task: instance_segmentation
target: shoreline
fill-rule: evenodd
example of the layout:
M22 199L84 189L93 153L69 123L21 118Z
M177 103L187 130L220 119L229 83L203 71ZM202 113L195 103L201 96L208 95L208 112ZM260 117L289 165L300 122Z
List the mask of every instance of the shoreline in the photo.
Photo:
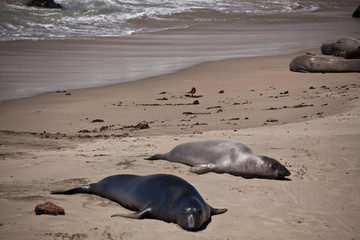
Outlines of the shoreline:
M162 127L168 127L167 132L172 134L180 132L184 133L199 132L220 129L225 130L250 128L306 121L310 119L321 118L342 112L351 107L351 101L334 95L340 95L343 86L354 85L347 90L357 87L356 79L357 73L314 74L294 73L288 69L288 62L299 54L241 58L207 62L172 73L135 81L99 87L44 93L34 97L6 101L0 104L0 114L7 117L0 118L0 131L31 132L54 134L60 133L76 135L87 137L131 136L131 130L136 130L136 125L143 123L149 125L149 129L143 131L151 135L163 135ZM187 93L193 86L198 90L194 97ZM56 114L48 118L46 123L38 124L50 114ZM337 80L340 76L343 80L342 86ZM310 52L319 53L319 49L315 49ZM267 75L271 75L270 80L266 80ZM315 77L318 82L311 82ZM239 83L238 89L233 87ZM169 110L173 114L168 116Z

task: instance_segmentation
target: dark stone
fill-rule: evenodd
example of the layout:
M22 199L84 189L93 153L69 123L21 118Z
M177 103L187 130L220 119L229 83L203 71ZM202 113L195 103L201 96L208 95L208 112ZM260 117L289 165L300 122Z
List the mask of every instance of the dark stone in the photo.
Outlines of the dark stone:
M356 18L360 18L360 4L354 12L352 16L352 17Z
M26 6L32 6L45 8L56 9L63 9L63 7L59 4L54 2L54 0L32 0L26 4L28 5Z

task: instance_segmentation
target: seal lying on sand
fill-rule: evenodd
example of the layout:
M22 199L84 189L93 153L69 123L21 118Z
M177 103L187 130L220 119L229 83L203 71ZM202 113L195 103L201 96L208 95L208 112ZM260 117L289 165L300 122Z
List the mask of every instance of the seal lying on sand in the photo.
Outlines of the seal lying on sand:
M328 43L322 44L321 49L323 55L317 55L309 53L299 56L295 58L290 62L289 67L291 71L298 72L326 73L347 72L360 72L360 40L355 38L347 37L332 43ZM332 55L330 56L324 56L326 55Z
M349 37L345 38L343 38L338 40L335 42L322 44L321 49L322 54L329 55L338 56L342 57L346 59L360 59L360 40L355 38Z
M213 208L206 203L195 188L183 179L172 175L162 174L156 174L147 176L127 175L116 175L105 178L99 182L62 191L53 191L52 194L70 194L83 193L94 194L112 200L129 209L138 211L134 213L113 215L139 219L142 218L153 218L175 223L187 230L198 230L209 222L211 215L224 213L228 209L217 209Z
M291 71L298 72L324 73L348 72L360 72L360 59L345 59L341 57L334 56L314 55L316 54L306 53L308 54L301 55L295 58L290 62L289 67Z
M281 164L276 160L269 157L256 155L249 147L239 142L230 140L211 140L207 141L193 142L181 144L172 149L170 152L162 154L155 154L146 160L151 160L164 159L173 162L180 162L192 166L189 171L199 174L210 172L226 173L247 178L258 178L281 179L290 175L290 172Z

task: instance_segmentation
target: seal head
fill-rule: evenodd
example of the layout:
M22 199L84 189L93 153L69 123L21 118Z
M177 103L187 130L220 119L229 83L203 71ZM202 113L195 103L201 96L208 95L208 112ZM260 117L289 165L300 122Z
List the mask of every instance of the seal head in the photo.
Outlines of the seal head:
M210 216L210 210L208 209L204 209L203 207L198 201L192 200L193 201L189 201L179 210L181 211L178 215L177 222L181 227L187 230L193 231L199 229L204 223L204 219L208 219Z
M286 177L286 176L290 176L291 174L288 169L275 159L265 156L260 156L263 162L263 168L264 168L262 172L265 178L282 179Z

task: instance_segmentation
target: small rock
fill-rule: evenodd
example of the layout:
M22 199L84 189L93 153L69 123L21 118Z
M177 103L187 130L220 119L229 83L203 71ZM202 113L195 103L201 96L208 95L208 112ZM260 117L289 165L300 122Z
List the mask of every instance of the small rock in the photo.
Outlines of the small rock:
M41 204L36 205L35 210L34 210L36 215L46 214L51 215L65 215L65 210L61 207L49 201L46 202Z

